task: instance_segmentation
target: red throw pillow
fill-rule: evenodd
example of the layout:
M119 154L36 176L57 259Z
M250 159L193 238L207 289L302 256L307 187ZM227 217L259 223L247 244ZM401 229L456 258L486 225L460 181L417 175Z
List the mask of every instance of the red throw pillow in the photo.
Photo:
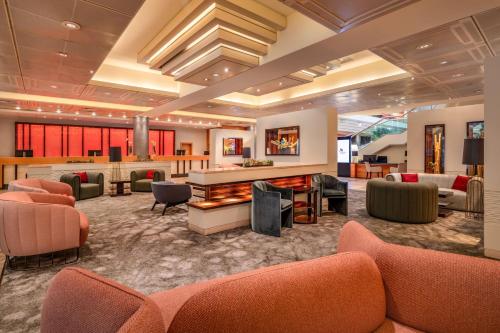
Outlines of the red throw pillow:
M455 180L452 186L452 189L457 190L464 191L462 192L467 192L467 184L471 177L467 176L462 176L458 175Z
M78 176L79 176L81 184L82 183L88 183L88 176L86 172L75 172L74 174Z
M418 174L401 174L402 182L418 182Z
M154 177L155 170L148 170L146 174L146 179L153 179Z

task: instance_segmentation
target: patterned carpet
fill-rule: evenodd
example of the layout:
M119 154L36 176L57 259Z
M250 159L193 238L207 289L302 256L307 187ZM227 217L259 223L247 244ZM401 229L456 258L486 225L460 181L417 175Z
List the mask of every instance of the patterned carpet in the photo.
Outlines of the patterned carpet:
M483 222L466 219L463 213L457 212L449 218L440 218L434 223L423 225L413 225L393 223L371 218L365 213L364 191L350 190L350 217L330 214L320 218L317 225L294 225L294 229L285 229L281 238L268 237L251 232L248 228L241 228L208 236L199 235L187 229L187 214L183 209L173 208L162 218L160 206L151 213L152 194L135 194L129 197L116 198L104 197L78 202L77 207L87 214L91 222L89 240L82 251L82 257L77 265L94 271L147 294L181 285L269 265L313 258L335 253L338 233L344 223L352 219L361 222L385 240L390 242L477 256L481 256L483 249ZM40 311L43 297L52 277L63 267L59 266L33 271L6 271L0 286L0 332L35 332L39 331Z

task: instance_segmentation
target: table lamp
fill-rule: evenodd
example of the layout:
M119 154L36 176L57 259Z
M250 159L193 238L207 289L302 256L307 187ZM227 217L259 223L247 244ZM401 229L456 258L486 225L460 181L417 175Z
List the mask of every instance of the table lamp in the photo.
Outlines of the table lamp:
M112 175L111 177L112 181L116 181L121 179L121 174L120 163L122 160L121 147L110 147L109 154L109 160L112 164L113 162L112 169Z

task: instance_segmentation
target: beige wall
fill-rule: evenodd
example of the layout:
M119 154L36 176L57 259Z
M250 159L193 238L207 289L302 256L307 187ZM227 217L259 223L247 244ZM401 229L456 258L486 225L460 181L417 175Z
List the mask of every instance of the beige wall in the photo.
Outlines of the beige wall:
M327 110L323 109L312 109L302 111L287 113L259 118L257 119L256 128L256 155L258 159L270 159L278 163L285 163L326 164L328 161L328 136L329 130L328 126L329 116ZM265 156L265 130L273 128L294 126L296 125L300 126L300 156ZM335 113L335 127L336 128L336 111ZM337 132L334 128L335 136ZM335 150L336 148L336 139L335 140Z
M441 124L445 124L445 172L451 174L465 173L466 166L462 164L463 142L466 137L466 123L472 121L479 121L484 120L484 105L476 105L453 107L442 109L410 113L408 117L408 127L407 148L408 154L407 158L408 162L408 172L424 172L424 150L425 146L424 137L425 125Z
M14 156L15 150L15 118L0 118L0 156Z
M395 146L390 146L381 150L381 151L377 152L377 155L387 156L388 162L389 163L404 163L406 158L405 154L406 148L407 150L407 145L393 145Z
M243 147L250 147L253 155L254 153L254 135L252 131L248 130L215 129L210 130L210 145L211 149L210 154L210 166L222 165L226 165L236 163L242 163L243 161L242 156L223 156L223 138L243 138Z

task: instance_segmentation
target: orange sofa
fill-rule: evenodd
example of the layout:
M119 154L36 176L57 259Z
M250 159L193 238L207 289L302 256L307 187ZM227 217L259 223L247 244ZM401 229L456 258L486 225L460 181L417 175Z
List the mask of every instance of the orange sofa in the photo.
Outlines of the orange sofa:
M74 208L75 200L72 196L60 194L54 194L31 192L7 192L0 194L0 250L6 255L13 257L28 256L55 252L68 249L77 248L84 244L87 238L89 229L88 221L85 215Z
M139 332L198 333L270 333L375 332L379 333L400 332L500 332L500 263L490 260L386 244L356 222L349 222L343 229L339 242L339 254L312 260L274 266L181 287L147 296L85 270L77 268L66 268L57 274L49 287L42 309L41 332Z
M52 181L43 179L31 178L27 178L25 179L20 179L9 182L8 190L11 191L37 192L46 193L57 194L61 194L69 196L73 195L71 186L67 184L57 181Z

